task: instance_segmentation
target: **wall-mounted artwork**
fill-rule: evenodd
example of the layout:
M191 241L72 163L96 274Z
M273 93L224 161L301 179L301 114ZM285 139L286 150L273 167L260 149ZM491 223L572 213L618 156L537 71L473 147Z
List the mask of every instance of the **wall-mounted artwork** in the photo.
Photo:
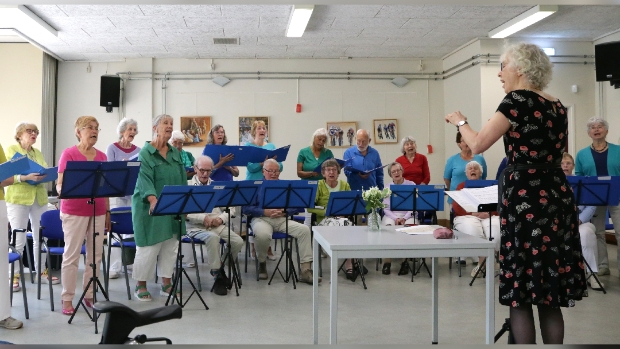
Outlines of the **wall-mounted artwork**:
M207 135L211 128L211 116L180 116L180 128L181 132L185 135L184 147L203 147L206 145L206 141Z
M267 131L265 139L265 142L270 142L269 127L269 116L240 116L239 119L239 124L238 128L239 132L239 145L243 145L246 143L254 141L251 135L251 130L252 124L256 121L262 121L265 123Z
M373 140L375 144L392 143L398 143L398 132L397 119L373 119L374 136Z
M342 121L344 122L327 122L327 127L328 137L326 146L331 148L340 147L350 147L356 144L355 140L355 136L357 129L357 122Z

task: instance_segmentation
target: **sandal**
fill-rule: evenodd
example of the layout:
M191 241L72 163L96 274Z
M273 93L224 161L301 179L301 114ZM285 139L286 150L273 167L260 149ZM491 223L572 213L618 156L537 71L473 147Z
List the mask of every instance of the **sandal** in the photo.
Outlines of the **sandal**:
M161 286L160 296L164 297L168 297L170 294L172 286L172 282L171 284ZM181 292L178 289L177 290L175 293L175 295L177 295Z
M146 302L151 301L152 301L152 298L150 293L147 289L146 285L136 285L135 291L134 292L134 296L135 296L137 300ZM139 292L139 290L144 290L143 292Z
M75 310L72 305L71 308L64 308L64 302L61 298L61 303L62 313L63 315L67 315L70 316L74 314Z
M389 275L391 272L391 263L384 263L382 269L382 274L387 275Z

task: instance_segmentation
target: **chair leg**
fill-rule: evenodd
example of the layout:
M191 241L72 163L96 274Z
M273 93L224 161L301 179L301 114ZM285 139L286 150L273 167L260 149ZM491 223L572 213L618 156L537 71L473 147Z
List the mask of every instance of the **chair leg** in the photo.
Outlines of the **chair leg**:
M31 240L27 238L26 240L26 244L25 248L26 252L26 258L27 258L30 271L31 284L34 284L34 277L35 269L32 264L33 258L32 260L30 250L28 247L28 241ZM34 236L32 239L34 240ZM38 268L36 271L38 272Z
M29 320L29 314L27 297L26 286L23 263L20 255L19 262L20 273L22 284L22 290L23 298L25 313L25 318Z
M11 263L10 281L10 304L12 308L13 293L14 273L14 263Z
M105 291L108 295L109 293L109 275L111 262L110 264L109 262L105 269L107 269L107 271L104 275L104 283ZM112 245L110 233L108 236L107 245L107 251L110 261L111 259L110 257L111 253L111 243ZM123 252L122 243L121 246L121 259L122 261ZM105 256L105 252L104 250L104 254Z
M246 234L245 247L245 273L247 273L247 269L249 254L249 245L250 243L247 235Z
M202 263L204 264L205 261L204 260L203 245L204 244L200 244L200 250ZM197 263L196 264L197 266Z
M297 238L295 238L296 251L297 255L298 271L298 275L301 275L300 258L298 242ZM320 254L319 257L320 259Z
M198 285L198 289L200 292L202 291L200 278L199 271L199 267L197 261L197 257L195 248L195 244L193 238L192 239L191 243L192 249L193 257L195 265L197 281ZM202 249L202 244L201 246L201 251Z
M48 272L48 275L50 278L48 281L48 286L49 290L50 298L51 311L54 311L54 307L53 290L51 281L51 268ZM49 248L47 248L48 253L47 254L48 265L51 265L51 257L49 252ZM40 286L40 278L39 276L39 288Z

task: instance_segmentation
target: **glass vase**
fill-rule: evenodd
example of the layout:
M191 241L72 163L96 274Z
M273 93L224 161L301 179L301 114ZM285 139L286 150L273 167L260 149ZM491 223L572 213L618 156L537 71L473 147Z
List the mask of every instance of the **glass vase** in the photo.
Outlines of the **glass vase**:
M377 232L381 230L381 219L378 208L373 208L375 209L371 209L370 214L369 212L368 217L367 226L369 231L375 231Z

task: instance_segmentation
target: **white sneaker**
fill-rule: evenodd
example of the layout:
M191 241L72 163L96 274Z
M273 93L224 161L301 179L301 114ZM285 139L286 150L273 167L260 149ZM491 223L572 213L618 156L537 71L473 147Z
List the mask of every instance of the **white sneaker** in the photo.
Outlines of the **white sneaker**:
M476 266L476 267L472 269L471 274L470 273L471 277L477 276L476 275L477 272L478 274L478 278L483 276L483 271L481 271L478 273L478 271L480 268L480 266Z
M111 270L109 274L109 279L116 279L120 277L120 272L112 270Z

